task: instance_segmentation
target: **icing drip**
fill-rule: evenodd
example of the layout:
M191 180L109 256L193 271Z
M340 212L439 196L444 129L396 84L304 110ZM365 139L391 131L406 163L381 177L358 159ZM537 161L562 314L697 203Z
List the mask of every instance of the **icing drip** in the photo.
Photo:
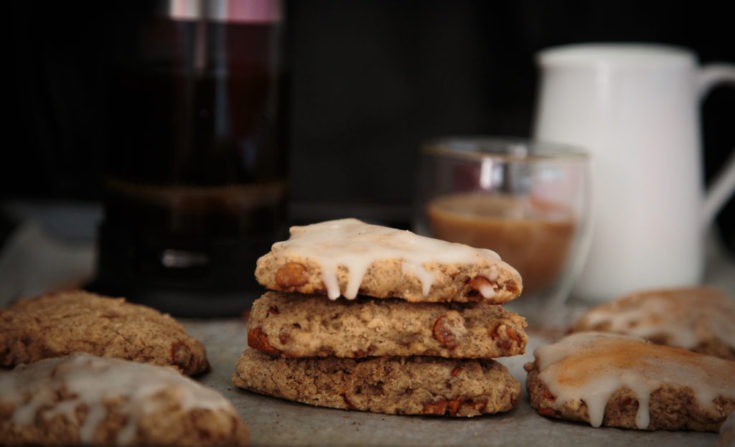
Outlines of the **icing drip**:
M331 300L342 296L353 300L357 295L364 276L371 264L377 260L400 259L402 272L416 276L421 283L424 295L429 294L434 280L434 274L425 267L428 263L471 263L484 262L493 264L501 261L500 257L491 250L474 248L461 244L447 242L418 235L407 230L399 230L387 227L367 224L359 220L350 218L323 222L305 226L290 228L291 237L286 241L278 242L273 245L273 251L298 254L316 260L322 268L323 281ZM344 292L339 289L337 273L340 266L348 271L348 281ZM480 293L486 298L491 298L495 292L490 286L481 289ZM497 270L493 270L493 274L497 277Z
M4 400L17 406L12 418L14 424L20 426L31 425L37 417L48 419L60 415L71 421L76 421L76 408L83 404L90 410L84 420L80 421L80 441L85 444L92 443L99 425L107 416L106 401L123 398L127 399L122 405L121 411L128 416L125 424L117 435L116 444L130 444L134 439L139 421L157 410L158 404L154 396L163 390L174 391L183 410L195 408L214 409L230 409L234 415L235 410L227 400L215 391L199 384L171 368L150 365L117 359L95 357L87 354L76 354L69 357L42 360L29 365L21 365L10 371L0 371L0 394ZM64 393L61 401L54 403L60 391ZM27 396L32 396L26 403Z
M665 384L680 387L690 387L693 391L698 404L704 408L715 408L714 399L719 395L729 398L735 398L735 362L698 354L681 349L655 345L637 337L609 333L581 332L566 337L557 343L538 348L534 354L540 371L539 376L556 398L555 404L560 408L565 402L580 400L586 403L591 425L599 428L603 421L605 406L611 395L618 389L629 388L638 400L636 422L637 428L644 429L649 425L649 402L651 393Z

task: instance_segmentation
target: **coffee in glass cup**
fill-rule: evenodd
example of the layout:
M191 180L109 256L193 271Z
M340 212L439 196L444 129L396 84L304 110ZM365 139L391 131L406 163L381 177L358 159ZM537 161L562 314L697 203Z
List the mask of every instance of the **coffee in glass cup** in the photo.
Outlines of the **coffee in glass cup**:
M588 228L588 158L582 150L574 147L514 139L456 137L429 141L422 148L415 208L415 230L419 233L450 241L493 250L519 271L523 279L523 294L508 307L515 307L533 322L550 321L559 315L552 315L567 298L576 273L584 257Z

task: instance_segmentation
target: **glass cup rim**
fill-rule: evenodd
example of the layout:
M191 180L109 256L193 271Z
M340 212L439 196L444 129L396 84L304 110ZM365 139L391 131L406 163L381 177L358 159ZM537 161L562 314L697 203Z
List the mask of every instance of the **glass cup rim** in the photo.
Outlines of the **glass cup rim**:
M465 159L499 159L509 161L540 161L558 159L570 160L569 159L587 160L590 156L585 150L575 145L544 141L540 141L517 137L475 136L448 136L427 140L422 145L422 151L425 155L429 155Z

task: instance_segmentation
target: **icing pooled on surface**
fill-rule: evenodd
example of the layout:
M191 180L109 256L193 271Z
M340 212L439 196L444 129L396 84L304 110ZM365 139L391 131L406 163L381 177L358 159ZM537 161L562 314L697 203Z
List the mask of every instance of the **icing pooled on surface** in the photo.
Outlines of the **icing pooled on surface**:
M353 300L357 295L364 276L371 264L380 260L399 259L403 272L417 277L421 282L424 295L428 295L434 280L433 273L424 266L429 263L464 263L469 264L481 262L492 265L501 261L500 256L493 251L445 241L418 235L408 230L400 230L388 227L368 224L356 219L350 218L323 222L305 226L290 227L290 239L273 244L273 252L292 253L311 258L320 264L324 282L329 298L334 299L343 296ZM337 273L340 267L347 268L348 280L345 290L340 290ZM484 287L480 291L484 298L492 298L494 291L491 287ZM496 269L495 276L487 279L495 280L498 274Z
M665 385L691 388L698 404L704 408L713 408L717 397L735 398L735 362L695 353L682 349L656 345L636 337L610 333L590 332L581 332L568 336L556 343L538 348L534 353L539 370L539 377L555 397L555 405L562 406L565 402L580 400L586 403L591 425L598 427L602 424L606 403L615 391L622 388L629 388L635 395L638 401L636 424L638 428L645 429L649 423L649 401L651 393Z
M117 434L116 444L128 444L134 440L138 422L158 409L159 401L155 398L156 394L165 390L174 392L183 410L195 408L212 409L230 409L235 415L235 410L223 396L168 367L156 366L118 359L97 357L86 354L76 354L69 356L42 360L28 365L21 365L10 371L0 371L0 394L3 402L8 402L16 406L11 421L18 426L32 425L37 417L47 418L62 415L69 421L77 421L76 409L82 405L90 409L85 418L76 422L80 425L80 442L87 444L92 443L99 424L104 421L107 415L106 401L123 398L121 412L127 416L125 424ZM61 400L57 397L63 392Z

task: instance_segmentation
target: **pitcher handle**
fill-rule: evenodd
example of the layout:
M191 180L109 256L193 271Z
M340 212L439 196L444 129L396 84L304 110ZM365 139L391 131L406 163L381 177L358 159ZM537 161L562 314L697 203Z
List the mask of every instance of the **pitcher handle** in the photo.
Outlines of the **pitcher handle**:
M720 209L721 209L735 190L735 152L731 154L724 168L722 168L712 183L707 192L704 203L704 223L707 227L712 223ZM704 66L700 69L698 77L698 91L700 100L704 99L713 87L719 84L726 84L735 87L735 65L722 63L713 63Z

